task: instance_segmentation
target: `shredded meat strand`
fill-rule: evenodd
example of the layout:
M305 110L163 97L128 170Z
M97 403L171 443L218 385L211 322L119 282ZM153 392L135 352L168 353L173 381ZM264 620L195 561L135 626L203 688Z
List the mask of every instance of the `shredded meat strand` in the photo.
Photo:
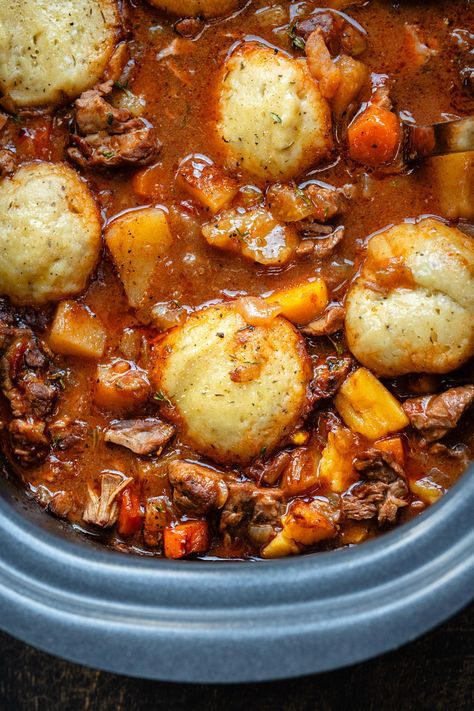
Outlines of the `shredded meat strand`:
M119 474L110 472L104 472L100 478L100 494L97 494L94 488L88 484L88 501L83 514L83 520L88 523L105 528L112 526L116 522L119 511L119 507L116 500L118 496L134 479L130 477L126 478Z

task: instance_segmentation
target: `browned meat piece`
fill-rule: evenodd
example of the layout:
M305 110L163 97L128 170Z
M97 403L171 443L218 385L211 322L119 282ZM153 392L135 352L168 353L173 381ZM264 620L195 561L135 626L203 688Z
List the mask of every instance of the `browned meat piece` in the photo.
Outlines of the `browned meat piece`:
M376 517L379 525L394 524L400 508L407 506L409 493L403 469L394 460L388 453L375 449L371 449L353 461L355 469L365 476L366 481L353 487L350 492L342 497L342 513L347 518L357 520L368 520Z
M45 433L45 422L33 417L19 418L14 419L9 423L8 430L11 449L13 454L22 466L28 466L40 462L45 459L49 451L49 440Z
M323 259L331 255L334 250L343 239L345 230L343 226L340 226L330 233L326 236L313 239L303 239L296 251L297 256L306 256L310 255L319 259ZM320 228L325 226L314 223L301 222L300 225L300 230L305 238L315 233L313 229L318 232ZM324 235L324 232L319 233Z
M156 137L153 128L143 127L123 134L109 135L103 132L99 134L93 134L84 138L74 134L71 138L75 145L67 149L69 157L83 168L109 168L129 165L144 166L154 162L160 152L161 144Z
M51 414L55 404L58 392L58 386L51 371L50 362L45 354L40 348L36 338L30 329L6 325L0 322L0 351L4 351L0 360L0 376L2 393L9 399L13 417L35 416L39 418L44 418Z
M189 39L193 39L197 38L204 28L204 23L202 19L198 18L190 18L192 17L179 20L174 26L175 31L180 35L184 37Z
M80 420L72 420L67 416L51 422L48 428L53 448L60 451L71 450L78 451L84 448L88 432L88 427L87 423Z
M130 51L128 42L124 41L117 45L110 59L109 60L103 75L104 80L111 80L116 81L120 79L126 65L130 58Z
M100 477L100 494L97 493L94 487L88 484L88 501L85 509L83 513L83 520L88 523L105 528L113 525L117 520L119 509L117 498L122 491L134 480L130 477L126 478L112 472L104 472Z
M113 85L113 81L109 81L95 87L95 88L85 92L75 101L75 119L78 133L82 136L86 136L103 131L110 133L123 133L128 127L133 128L142 127L141 121L136 119L131 119L130 113L127 109L114 107L103 98L112 92Z
M161 449L171 439L175 432L175 428L172 425L165 423L159 419L150 417L145 419L127 420L115 422L108 428L104 431L104 438L106 442L110 442L128 448L133 452L140 455L146 455Z
M259 488L249 482L237 483L228 484L229 495L221 514L220 527L221 533L226 534L232 538L237 534L250 539L252 543L259 546L267 544L276 534L284 508L284 499L281 490L275 488L271 489Z
M321 32L326 45L331 55L335 56L343 52L353 56L357 56L365 50L367 44L365 35L353 25L348 22L339 14L330 10L325 10L317 9L306 18L298 20L295 24L294 29L294 34L302 39L306 42L311 34L319 28Z
M8 115L3 113L4 112L0 112L0 130L1 132L6 125L8 121Z
M0 178L4 177L11 174L15 172L17 166L16 159L16 155L10 150L6 148L0 148Z
M335 304L328 307L322 315L301 329L302 333L311 336L323 336L330 335L343 328L345 315L345 308L339 304Z
M9 402L13 419L8 426L9 438L13 455L25 466L40 461L46 457L49 450L49 436L46 429L46 421L53 412L58 394L58 384L50 359L40 345L34 334L28 327L15 325L15 318L3 301L0 305L0 389Z
M195 514L206 514L213 510L221 509L224 505L229 494L227 485L223 478L217 473L205 467L192 463L179 460L169 462L168 469L169 480L174 489L173 500L176 505L183 510Z
M306 18L298 20L295 24L294 29L294 33L306 42L309 37L317 28L321 29L324 40L331 54L336 55L339 53L342 30L345 23L344 19L339 15L328 10L323 11L317 10Z
M474 402L474 385L465 385L450 389L437 395L431 395L405 400L403 406L412 426L421 433L427 442L433 442L442 438L451 430L456 427L461 417Z
M352 368L354 361L350 356L328 356L323 363L316 366L314 370L314 377L310 386L312 395L316 399L333 397L348 375Z
M105 98L112 90L114 82L108 81L82 94L75 102L75 119L77 132L71 135L72 146L67 149L69 157L84 168L93 167L109 168L130 165L148 165L156 159L161 149L161 143L158 139L152 126L140 118L133 118L129 110L114 108Z
M252 465L248 470L247 475L256 482L259 486L263 484L272 486L276 484L283 472L289 464L291 459L291 455L290 452L282 451L275 456L268 460L261 460Z

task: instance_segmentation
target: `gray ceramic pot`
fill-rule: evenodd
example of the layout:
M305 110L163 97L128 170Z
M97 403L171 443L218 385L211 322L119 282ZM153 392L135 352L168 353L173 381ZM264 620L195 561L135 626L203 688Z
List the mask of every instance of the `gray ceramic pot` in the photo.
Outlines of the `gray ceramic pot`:
M2 479L0 486L0 608L2 629L39 648L75 662L123 674L157 679L196 682L233 682L277 679L332 669L370 658L408 642L449 617L474 597L474 472L472 468L442 501L414 521L361 546L334 552L266 562L231 562L165 561L111 552L87 540L25 499L10 483Z

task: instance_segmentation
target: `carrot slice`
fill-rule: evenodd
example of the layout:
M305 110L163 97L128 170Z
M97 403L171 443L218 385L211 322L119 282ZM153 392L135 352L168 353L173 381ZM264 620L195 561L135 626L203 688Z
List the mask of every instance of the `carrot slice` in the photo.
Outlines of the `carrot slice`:
M210 545L210 535L207 521L203 520L198 520L194 521L189 521L174 527L167 527L164 531L164 553L167 558L178 559L193 554L206 552Z
M132 488L128 487L121 493L121 502L118 520L118 530L119 534L125 537L131 536L140 530L142 523L143 515L140 509L140 503L138 495Z
M398 117L391 111L371 104L365 111L355 118L348 129L348 135L349 153L352 160L367 165L376 166L391 162L396 157L401 141L401 131Z

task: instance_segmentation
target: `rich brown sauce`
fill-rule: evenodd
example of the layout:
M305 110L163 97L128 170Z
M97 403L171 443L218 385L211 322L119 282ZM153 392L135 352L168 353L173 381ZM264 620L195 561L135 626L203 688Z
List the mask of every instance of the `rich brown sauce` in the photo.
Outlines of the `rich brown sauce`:
M86 293L80 299L103 321L108 333L106 360L122 356L123 329L135 329L144 343L136 362L146 368L150 341L157 336L148 319L149 306L157 302L175 300L188 308L244 294L257 295L319 275L326 281L332 300L341 301L364 255L367 236L391 224L429 214L443 216L429 165L383 174L355 164L348 157L343 143L337 145L330 165L319 165L297 181L318 180L339 188L347 184L359 186L346 211L335 223L345 225L345 238L330 257L322 260L299 259L280 269L268 269L209 247L202 237L200 228L210 215L176 185L175 174L182 160L191 154L203 154L219 165L223 162L214 131L216 78L230 49L243 38L256 37L292 53L284 15L294 17L299 3L275 2L271 10L269 0L253 0L233 16L208 22L194 41L180 37L173 28L176 19L160 13L144 2L125 2L131 53L128 89L145 101L145 116L156 128L164 147L160 158L152 169L156 186L151 198L136 193L136 169L83 173L102 210L104 224L122 212L144 205L161 205L167 210L174 243L168 258L156 275L147 305L135 312L129 306L106 252ZM398 112L424 124L474 112L473 94L461 83L457 51L453 36L455 29L474 30L474 8L471 2L444 0L433 2L392 2L375 0L346 8L345 12L365 29L369 46L361 58L372 73L388 75L391 97ZM70 493L72 504L66 514L71 521L86 529L81 519L88 482L94 481L102 470L117 470L137 479L142 503L150 496L170 495L170 487L163 473L166 461L177 453L197 459L177 438L161 457L138 457L123 447L112 447L103 442L101 432L113 417L96 406L93 395L97 363L64 357L62 363L65 375L56 417L71 416L86 424L83 444L71 450L56 449L42 465L19 471L28 490L46 506L56 492ZM14 146L21 161L40 159L55 161L64 160L68 134L68 106L52 115L24 115L18 123L10 121L1 139L4 145ZM414 436L405 434L408 473L417 477L431 475L444 490L455 482L464 466L449 454L431 455L418 448ZM406 53L404 25L415 23L439 50L425 66L415 66ZM217 538L208 555L237 556L256 554L246 543L235 541L227 546ZM106 534L108 541L123 549L144 547L141 537L120 540L113 528ZM331 341L324 338L310 343L310 350L317 356L335 351ZM415 393L406 377L389 384L399 396ZM452 445L471 443L469 424L452 435ZM400 518L407 519L425 507L415 496ZM132 415L157 414L157 403L149 403ZM240 175L240 180L264 189L265 185L250 176ZM342 545L351 540L344 531L330 545ZM376 527L367 526L368 536L375 534ZM343 135L343 125L337 125L336 135Z

